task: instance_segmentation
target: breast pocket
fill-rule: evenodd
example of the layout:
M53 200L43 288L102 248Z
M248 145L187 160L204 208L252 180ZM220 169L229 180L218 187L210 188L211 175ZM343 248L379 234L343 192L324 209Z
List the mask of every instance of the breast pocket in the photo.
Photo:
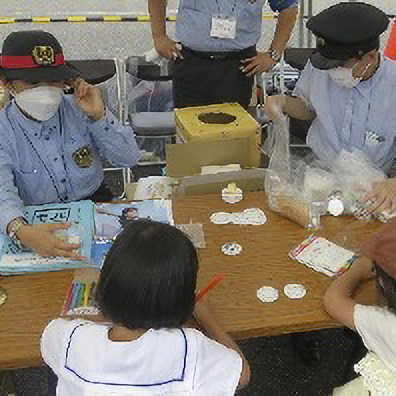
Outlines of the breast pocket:
M41 176L39 170L32 167L25 167L23 168L15 169L14 174L15 180L15 184L18 189L19 195L23 202L27 204L37 204L44 203L45 199L45 189L43 189L42 182L43 181Z
M396 130L388 130L384 129L380 131L378 130L369 130L365 132L364 151L368 154L370 158L376 165L381 167L389 161L389 157L394 149L394 144L395 140Z

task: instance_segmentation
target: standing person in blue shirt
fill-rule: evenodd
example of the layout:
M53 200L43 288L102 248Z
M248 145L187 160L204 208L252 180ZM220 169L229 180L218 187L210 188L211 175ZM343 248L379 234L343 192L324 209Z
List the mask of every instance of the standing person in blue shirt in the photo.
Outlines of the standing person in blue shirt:
M281 95L269 97L266 106L268 115L274 120L282 111L297 119L314 120L307 135L307 142L317 157L326 164L330 164L341 150L359 149L369 157L374 165L380 167L385 173L389 173L396 160L396 63L388 59L382 59L379 52L380 44L380 36L388 27L389 19L385 13L370 4L352 2L338 4L327 9L310 19L306 25L318 38L318 47L311 57L296 86L293 97ZM367 197L374 200L371 210L380 212L386 209L396 210L396 179L389 179L385 182L375 185L371 194Z
M246 107L251 101L254 74L270 71L279 61L295 23L298 10L298 0L269 0L270 7L279 14L275 33L268 52L256 52L256 45L262 34L262 10L265 0L180 0L176 27L176 33L180 46L167 36L165 26L165 0L149 0L149 8L152 21L151 25L156 50L161 55L169 59L175 59L173 70L173 88L175 107L183 107L214 104L226 102L237 102Z
M67 228L67 224L28 225L23 216L23 206L28 205L64 202L94 198L95 193L101 190L103 175L100 154L116 165L128 167L137 163L139 151L131 129L122 126L111 113L106 111L99 90L83 81L75 70L66 64L60 43L49 33L42 31L23 31L11 33L4 41L0 61L0 77L14 98L0 113L0 232L7 233L22 244L43 255L68 256L78 258L75 250L78 246L65 243L53 234L56 229ZM64 96L63 91L69 87L74 87L74 95Z

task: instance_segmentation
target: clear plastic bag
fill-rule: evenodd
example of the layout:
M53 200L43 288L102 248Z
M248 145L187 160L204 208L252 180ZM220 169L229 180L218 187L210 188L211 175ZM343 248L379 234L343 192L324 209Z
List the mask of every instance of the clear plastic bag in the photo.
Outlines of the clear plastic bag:
M142 80L128 73L126 81L126 93L129 115L140 112L163 112L172 111L174 107L173 103L172 88L172 81L148 81ZM107 107L111 111L116 115L118 114L118 96L116 75L99 85Z
M336 181L336 188L341 191L345 208L345 213L354 215L358 219L368 220L375 219L377 216L369 212L367 209L371 204L363 202L362 198L372 190L374 184L386 180L386 176L380 169L373 165L367 156L359 150L356 149L351 151L342 150L332 165L332 173Z
M289 125L288 119L284 115L268 126L268 134L264 146L264 153L271 158L270 159L268 168L282 179L289 179L290 173L290 148Z
M341 211L331 211L334 215L345 214L352 214L359 219L389 218L389 214L372 215L367 209L370 203L363 202L362 198L372 190L374 184L386 180L386 175L370 161L366 154L357 149L350 151L342 150L334 160L332 164L323 164L316 159L313 154L301 158L291 154L289 148L289 132L287 120L283 115L268 128L268 136L264 146L264 151L270 158L265 184L270 208L275 211L305 227L314 228L320 226L320 216L326 214L329 208L328 203L334 203L331 198L337 195L338 203L342 205Z
M268 195L268 200L270 209L275 211L299 224L304 227L311 228L319 227L320 223L320 214L317 207L312 205L309 196L304 189L304 179L307 167L307 161L311 161L309 157L302 159L291 156L290 152L289 129L289 123L287 117L283 116L269 126L267 139L264 146L264 151L270 158L265 183L265 190Z
M386 176L381 169L377 168L363 152L357 149L351 150L353 151L342 150L334 162L331 169L332 173L337 181L338 187L345 194L352 195L356 197L360 197L365 194L371 191L374 183L384 181Z

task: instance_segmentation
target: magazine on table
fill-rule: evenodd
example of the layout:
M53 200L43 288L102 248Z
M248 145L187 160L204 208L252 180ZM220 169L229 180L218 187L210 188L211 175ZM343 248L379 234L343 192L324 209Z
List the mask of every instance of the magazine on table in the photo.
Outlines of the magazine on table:
M77 202L30 206L24 207L24 215L29 224L63 223L65 222L71 225L69 229L62 229L56 231L57 236L64 238L69 243L76 243L80 244L80 249L79 254L86 259L83 261L71 260L70 258L53 256L49 257L44 257L26 248L18 246L11 238L4 234L0 234L0 274L7 275L26 273L52 271L85 267L91 265L91 257L94 223L93 209L94 207L92 201L81 201Z
M124 228L128 223L140 219L152 220L169 224L173 224L172 205L171 200L147 200L121 204L115 204L107 203L95 205L95 237L104 238L110 238L114 239Z

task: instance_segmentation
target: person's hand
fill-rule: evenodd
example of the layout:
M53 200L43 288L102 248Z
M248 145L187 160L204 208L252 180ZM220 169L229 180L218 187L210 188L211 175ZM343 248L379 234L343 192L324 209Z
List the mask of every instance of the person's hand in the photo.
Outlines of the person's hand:
M284 112L284 108L286 104L286 96L284 95L275 95L271 96L268 96L264 105L264 110L268 116L272 121L276 121L277 120L282 116Z
M258 52L258 54L254 57L246 59L241 61L243 65L241 68L243 72L249 77L253 76L253 75L262 73L270 71L277 63L277 62L270 58L268 52Z
M168 59L174 59L179 58L183 59L183 58L180 51L177 47L177 44L172 40L165 34L163 35L155 38L154 40L155 48L159 55Z
M361 257L354 263L351 269L358 275L359 279L364 280L372 279L375 275L373 263L370 259L365 257Z
M390 213L396 210L396 178L392 178L378 183L374 183L373 187L371 192L365 195L363 199L364 202L370 201L372 202L368 208L369 211L376 213L380 213L384 211L389 211Z
M79 78L74 81L70 84L74 87L75 93L74 92L75 99L77 104L84 113L94 120L98 120L104 117L105 113L105 107L101 95L99 88L86 83L83 79Z
M61 237L57 237L53 234L57 230L70 228L70 224L64 223L51 223L49 224L27 225L21 226L17 233L17 235L22 245L23 245L43 256L57 256L68 257L74 260L84 260L84 257L80 256L76 250L80 248L80 244L70 244Z

